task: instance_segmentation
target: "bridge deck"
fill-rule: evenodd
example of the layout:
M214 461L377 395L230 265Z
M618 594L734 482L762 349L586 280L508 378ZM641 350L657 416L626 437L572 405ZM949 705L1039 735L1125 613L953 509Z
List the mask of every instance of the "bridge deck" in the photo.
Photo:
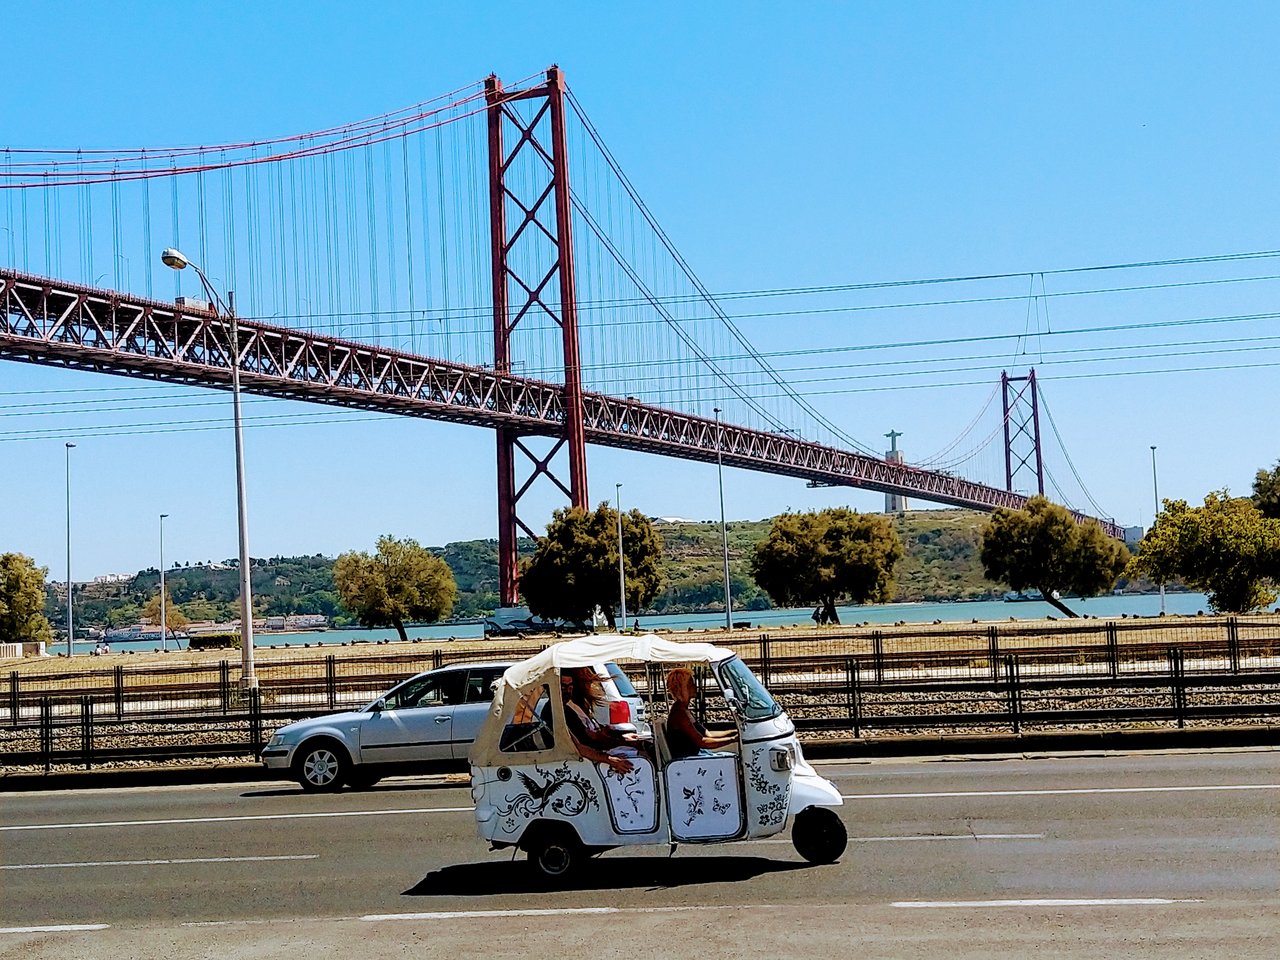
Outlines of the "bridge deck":
M247 393L546 435L562 435L565 423L564 390L560 385L488 369L434 359L254 321L239 321L241 388ZM231 389L230 321L213 313L185 309L172 304L0 269L0 358L206 387ZM635 401L584 392L584 430L589 443L713 463L720 453L726 465L815 481L913 496L933 502L985 510L1023 507L1027 497L946 473L926 470L787 436L729 424ZM1109 535L1121 539L1123 530L1113 522L1098 520Z

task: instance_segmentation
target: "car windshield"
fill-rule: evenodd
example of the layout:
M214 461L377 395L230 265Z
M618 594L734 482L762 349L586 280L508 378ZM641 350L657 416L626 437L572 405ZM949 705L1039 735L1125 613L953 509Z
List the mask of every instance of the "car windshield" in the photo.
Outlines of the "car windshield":
M781 713L780 707L765 688L740 659L735 656L724 662L720 668L721 675L729 684L740 705L741 716L745 719L757 721L769 719Z
M633 698L638 696L636 689L622 669L615 662L607 662L605 666L610 676L614 681L620 695L625 698Z

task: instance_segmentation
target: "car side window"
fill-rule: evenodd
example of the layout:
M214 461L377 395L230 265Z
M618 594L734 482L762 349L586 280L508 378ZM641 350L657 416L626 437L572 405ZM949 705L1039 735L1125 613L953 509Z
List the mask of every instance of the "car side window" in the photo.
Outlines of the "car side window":
M450 671L445 673L423 677L404 685L386 697L387 709L406 709L453 705L462 702L466 674L462 671Z
M493 685L501 674L501 670L489 669L472 669L468 675L465 703L473 703L492 702L494 695Z

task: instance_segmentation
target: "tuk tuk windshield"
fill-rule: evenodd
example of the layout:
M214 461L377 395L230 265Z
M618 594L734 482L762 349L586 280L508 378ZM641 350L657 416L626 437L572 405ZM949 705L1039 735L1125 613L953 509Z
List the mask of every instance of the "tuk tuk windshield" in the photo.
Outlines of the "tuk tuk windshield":
M740 712L743 719L757 721L770 719L780 714L782 710L766 689L739 658L733 657L723 662L720 668L723 679L729 683L740 705Z

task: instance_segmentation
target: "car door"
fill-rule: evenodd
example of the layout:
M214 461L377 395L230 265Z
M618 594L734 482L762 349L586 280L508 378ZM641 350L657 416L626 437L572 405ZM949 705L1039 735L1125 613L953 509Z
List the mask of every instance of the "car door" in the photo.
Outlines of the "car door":
M364 763L413 763L434 760L449 760L452 756L451 749L453 714L463 698L466 670L444 670L416 677L389 692L383 699L384 709L370 712L361 729L361 753Z
M452 728L452 743L453 759L467 760L471 745L483 724L491 706L494 694L493 685L502 674L507 664L493 666L473 667L468 673L463 703L454 709Z

